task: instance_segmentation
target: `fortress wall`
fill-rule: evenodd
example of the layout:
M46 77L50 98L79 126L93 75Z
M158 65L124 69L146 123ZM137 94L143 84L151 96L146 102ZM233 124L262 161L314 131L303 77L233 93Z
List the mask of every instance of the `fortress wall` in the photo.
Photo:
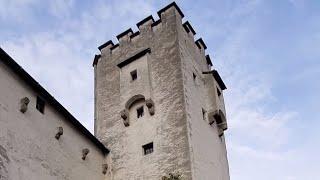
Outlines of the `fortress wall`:
M114 177L118 179L158 179L162 176L171 172L181 172L186 179L229 179L228 168L224 137L219 137L218 128L214 123L211 127L208 122L209 117L202 121L202 106L208 113L224 107L223 98L217 96L217 87L221 88L216 79L210 74L205 75L201 72L211 70L212 62L205 53L206 45L202 39L194 40L195 32L189 22L182 23L183 14L175 4L171 4L158 12L160 19L156 21L150 16L136 24L140 30L136 32L129 29L118 35L118 44L109 41L99 47L101 54L97 55L93 63L95 71L95 97L96 101L95 108L95 134L111 151L113 166ZM137 94L142 95L147 99L153 99L155 106L155 114L151 116L147 115L142 118L135 118L135 112L130 108L128 112L129 120L125 123L120 112L124 112L124 105L129 99ZM154 153L145 157L141 152L141 146L150 141L154 142ZM138 81L130 82L130 71L138 69ZM192 81L193 71L197 77L197 82ZM137 106L144 105L140 101ZM132 57L136 57L135 60L131 61Z
M78 179L89 180L93 179L98 180L109 179L102 172L102 165L107 163L107 159L102 151L86 137L67 120L54 108L48 104L45 105L44 114L40 113L36 108L36 99L38 94L30 88L30 86L23 81L4 64L0 60L0 157L0 179L9 180L21 180L30 179L34 180L53 179L59 179L63 180ZM30 101L27 111L23 114L20 110L20 100L26 96ZM57 127L63 127L63 134L58 140L54 137L58 131ZM90 151L85 160L82 160L82 149L86 148Z
M110 149L113 163L114 179L158 179L171 172L181 172L187 179L191 179L191 170L184 102L181 62L178 43L177 26L181 26L182 16L175 7L171 7L159 13L161 17L159 21L154 22L153 18L150 17L138 24L139 30L138 34L133 33L130 29L117 36L119 40L119 44L115 45L110 41L101 48L101 57L94 64L96 76L95 80L96 90L96 136ZM134 112L130 108L129 117L130 125L126 127L120 115L126 101L136 94L141 94L147 99L151 98L154 103L155 111L154 115L146 114L143 118L136 119ZM147 48L151 48L149 52L120 69L119 64ZM142 150L142 145L152 141L154 144L154 153L147 155L143 155ZM125 78L133 68L138 70L138 78L136 82L131 82ZM146 113L148 109L144 105ZM133 86L129 83L135 83ZM143 85L138 85L142 82Z
M185 32L183 28L179 27L179 41L182 63L184 88L186 107L188 126L188 133L191 152L193 179L210 180L229 180L227 157L225 146L224 137L219 135L218 127L216 122L211 125L209 123L209 113L224 106L222 99L223 98L218 96L216 90L219 86L211 74L204 74L201 72L206 72L211 70L211 68L206 61L205 52L205 47L201 44L200 49L194 42L194 34L190 32ZM195 79L193 74L197 77Z

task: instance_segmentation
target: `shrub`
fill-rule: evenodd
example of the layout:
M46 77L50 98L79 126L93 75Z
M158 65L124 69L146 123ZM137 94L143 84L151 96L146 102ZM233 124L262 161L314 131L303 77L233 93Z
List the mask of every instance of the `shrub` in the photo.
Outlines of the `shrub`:
M175 174L169 173L169 175L168 176L164 176L163 175L162 180L182 180L181 175L179 174Z

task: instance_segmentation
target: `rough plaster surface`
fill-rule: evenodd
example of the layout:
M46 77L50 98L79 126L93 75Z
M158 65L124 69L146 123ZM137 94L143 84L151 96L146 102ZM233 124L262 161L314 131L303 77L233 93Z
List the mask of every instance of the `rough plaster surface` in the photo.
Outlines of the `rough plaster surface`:
M216 123L209 125L207 113L219 109L225 113L223 94L218 98L217 91L218 85L212 76L201 73L210 70L206 63L204 50L197 47L191 33L187 33L182 27L180 14L172 7L162 13L161 22L157 26L151 27L150 21L140 26L140 35L129 39L130 33L119 40L120 46L112 50L108 47L102 49L101 58L95 66L95 134L112 152L105 158L101 151L70 124L57 112L50 106L46 106L44 115L37 111L35 107L37 94L2 64L0 62L0 180L39 179L54 179L135 180L159 180L163 176L173 172L181 173L185 180L229 180L228 164L224 136L219 137ZM119 112L125 109L126 103L135 95L144 96L127 108L129 121L129 126L125 127ZM116 65L147 47L152 51L121 68ZM20 112L20 99L27 96L30 100L26 113ZM154 143L154 152L144 156L142 146L150 142ZM146 105L148 98L154 102L155 114L151 116ZM58 141L55 134L61 125L65 131ZM88 148L90 151L85 161L81 160L83 148ZM136 109L143 106L144 110L144 116L138 119ZM136 69L139 77L135 81L131 80L130 72ZM102 172L102 168L105 163L109 164L106 176ZM202 108L207 112L203 119ZM193 72L197 77L193 79Z
M106 159L102 152L96 146L77 130L62 116L54 109L50 105L46 105L44 114L41 114L36 108L36 94L31 89L3 64L0 62L0 151L0 180L24 180L28 179L33 180L73 180L77 179L90 180L98 180L109 179L102 172L102 164L106 162ZM20 99L27 96L30 100L27 111L24 113L20 112ZM64 132L58 141L55 136L59 126L63 126ZM83 148L88 148L90 151L85 161L81 160Z
M229 178L228 165L224 137L219 137L217 124L215 123L210 126L208 120L208 112L211 112L219 108L225 112L224 104L222 94L219 98L216 91L217 87L221 90L211 74L203 74L201 73L210 70L206 62L204 51L197 48L194 42L192 33L186 33L182 27L178 26L179 38L179 44L181 55L183 75L184 90L188 127L188 133L190 146L193 176L194 179L209 180L228 180ZM206 112L203 118L202 109ZM193 77L193 72L196 76L196 78Z
M120 47L114 49L111 54L109 49L103 49L100 60L95 68L96 74L96 128L95 135L111 149L112 167L112 171L115 179L123 180L138 179L158 179L170 172L177 171L182 172L187 179L191 178L190 158L187 133L187 128L184 103L181 62L178 52L179 51L176 25L182 18L172 9L163 14L162 22L157 29L152 30L150 25L141 27L141 34L131 40L127 37L120 38ZM155 104L155 114L152 116L147 115L135 122L134 118L129 117L132 121L130 127L125 127L119 113L124 108L123 104L137 93L151 97ZM148 78L142 77L138 78L137 82L132 82L139 84L139 80L147 82L149 77L149 83L144 83L145 86L131 86L131 89L119 88L123 87L120 82L123 76L128 76L117 65L121 61L146 48L151 48L151 53L142 58L132 62L132 66L139 67L138 71L146 72L145 74L149 74ZM154 142L154 153L150 154L146 156L142 155L142 145L150 142Z
M202 107L207 111L216 110L220 105L224 111L223 97L218 98L216 94L217 84L211 75L202 75L202 71L208 71L203 50L199 50L194 43L192 35L186 33L182 27L181 16L173 6L161 14L161 23L153 27L147 22L139 27L140 35L130 38L130 33L119 39L119 46L111 50L109 45L101 50L101 57L94 67L95 71L95 135L111 150L112 168L113 178L119 180L134 180L139 179L158 180L164 175L173 172L180 172L186 180L192 179L199 180L228 180L229 176L224 137L219 138L216 125L210 126L207 121L202 119ZM129 99L138 94L154 100L155 110L153 117L147 113L144 99L137 102L129 109L129 117L130 125L125 127L120 114ZM146 48L150 48L152 52L119 69L117 64ZM145 156L142 152L142 146L150 142L154 142L154 153ZM145 115L141 118L136 118L136 108L144 105ZM138 71L138 78L135 82L130 80L130 72L135 69ZM192 78L192 72L197 74L196 83Z

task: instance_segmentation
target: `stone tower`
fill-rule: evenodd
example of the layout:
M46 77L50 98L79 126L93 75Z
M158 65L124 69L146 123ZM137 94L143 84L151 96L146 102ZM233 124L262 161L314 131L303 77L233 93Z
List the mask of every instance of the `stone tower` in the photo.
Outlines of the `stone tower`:
M110 165L112 178L116 180L160 180L162 176L172 173L182 174L186 180L229 180L229 175L224 133L227 128L224 103L222 91L226 88L217 71L212 69L212 64L209 56L205 54L206 45L202 39L194 41L195 32L189 22L182 23L183 13L174 2L157 12L160 18L155 22L152 15L137 23L139 31L134 33L131 28L116 36L120 43L114 44L111 40L98 47L102 55L96 55L93 63L95 79L95 135L109 148L112 161Z

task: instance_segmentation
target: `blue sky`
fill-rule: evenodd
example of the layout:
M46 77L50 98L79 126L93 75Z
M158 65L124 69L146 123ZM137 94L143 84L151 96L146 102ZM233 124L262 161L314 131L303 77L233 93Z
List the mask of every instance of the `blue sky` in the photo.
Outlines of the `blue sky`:
M320 1L294 0L198 0L178 0L177 2L186 16L183 20L189 20L197 32L197 37L202 37L208 46L207 52L211 55L215 68L218 69L228 88L224 93L226 104L229 128L226 134L230 167L231 179L238 180L258 179L263 180L312 180L319 179L320 157L319 131L320 93ZM94 1L56 0L49 1L35 0L0 0L0 45L6 51L84 124L88 129L93 130L93 74L92 61L98 46L110 39L116 41L115 36L130 27L137 30L134 24L151 14L157 19L156 12L172 1L143 0L98 0Z

